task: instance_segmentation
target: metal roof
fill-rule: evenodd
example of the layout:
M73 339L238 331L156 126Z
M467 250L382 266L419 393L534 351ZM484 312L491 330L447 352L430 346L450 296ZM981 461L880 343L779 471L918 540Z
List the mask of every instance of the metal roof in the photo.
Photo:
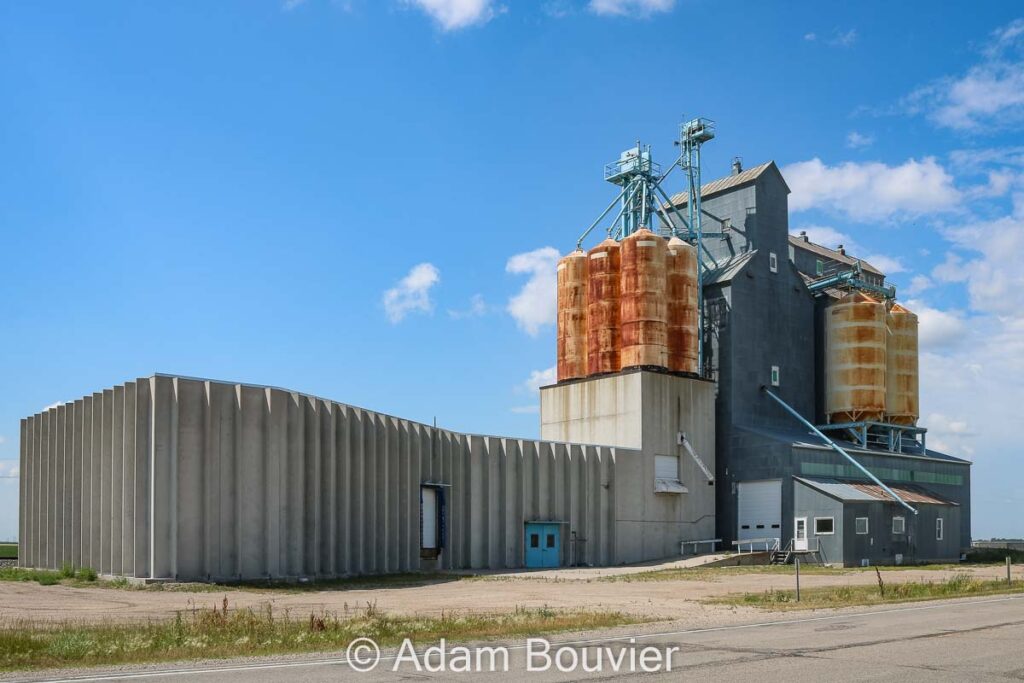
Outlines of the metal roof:
M719 263L717 267L706 272L703 278L703 285L721 284L730 281L740 273L745 265L751 260L756 252L755 250L735 255L726 260Z
M884 277L884 273L879 270L863 259L859 259L829 248L809 241L799 236L789 235L789 243L794 246L835 261L841 262L850 265L855 265L859 262L864 271L879 275Z
M702 199L731 188L737 187L756 180L765 170L775 165L774 161L770 161L741 172L739 174L727 176L702 185L700 193ZM673 205L680 206L688 203L688 192L682 192L674 195L670 198Z
M831 497L844 501L873 501L896 502L879 485L871 483L851 482L843 482L832 479L823 479L800 477L793 477L797 481ZM888 485L901 499L908 503L929 504L957 506L957 503L943 499L920 488L895 485Z

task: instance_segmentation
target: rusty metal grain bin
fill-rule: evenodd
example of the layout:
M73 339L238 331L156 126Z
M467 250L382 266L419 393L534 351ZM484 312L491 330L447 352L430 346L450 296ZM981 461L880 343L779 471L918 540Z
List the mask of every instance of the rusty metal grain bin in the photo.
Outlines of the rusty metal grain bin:
M580 249L560 259L557 268L557 380L559 381L586 376L587 372L587 255Z
M886 308L880 301L860 292L852 292L828 308L825 318L825 360L826 412L831 423L865 421L880 421L885 414L886 384Z
M887 316L886 381L886 422L911 426L915 425L920 415L919 400L918 335L918 319L916 315L899 304L893 304Z
M621 241L620 333L621 337L620 358L622 367L653 367L666 368L668 361L666 279L666 240L645 228L641 228Z
M667 244L666 255L666 285L668 352L668 369L678 372L698 373L698 323L697 254L695 247L685 242L677 237L673 237Z
M588 281L587 304L587 365L589 376L620 371L620 244L609 238L590 250L587 255L587 277Z

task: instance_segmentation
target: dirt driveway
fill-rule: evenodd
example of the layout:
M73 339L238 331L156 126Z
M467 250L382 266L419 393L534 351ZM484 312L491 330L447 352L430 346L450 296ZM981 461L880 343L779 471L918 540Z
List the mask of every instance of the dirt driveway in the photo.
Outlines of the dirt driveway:
M437 614L454 611L510 611L517 607L566 609L577 608L615 610L651 618L681 620L698 625L712 615L737 609L701 604L703 598L728 594L793 588L793 574L758 573L756 567L735 567L698 571L693 579L650 581L607 581L613 569L548 571L537 574L520 572L470 577L459 576L410 587L260 590L230 589L220 592L192 592L180 589L156 591L90 587L44 586L26 582L0 582L0 620L59 621L141 620L171 618L177 611L218 606L226 595L232 608L260 607L269 603L277 613L302 617L324 610L341 614L373 604L381 611L409 614ZM938 581L964 571L979 578L1001 578L1006 570L998 565L937 570L908 569L881 571L886 584L915 580ZM877 581L874 571L838 570L825 574L803 574L801 583L804 587L872 584ZM1016 579L1024 578L1024 567L1014 567ZM636 568L621 568L621 574L636 572ZM648 565L645 570L660 568Z

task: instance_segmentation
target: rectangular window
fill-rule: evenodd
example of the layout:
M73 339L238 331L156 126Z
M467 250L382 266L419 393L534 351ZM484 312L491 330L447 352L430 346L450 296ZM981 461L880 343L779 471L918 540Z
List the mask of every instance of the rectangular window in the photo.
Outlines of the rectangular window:
M857 517L855 520L855 533L859 535L864 535L868 534L869 530L869 525L867 517Z
M943 540L944 532L944 522L943 518L936 518L936 540Z
M670 455L655 455L655 478L672 481L679 481L679 461L678 456Z
M892 533L897 535L901 535L905 533L905 518L898 516L893 518Z
M725 232L730 230L732 226L731 223L731 218L725 218L722 222L722 231Z
M771 384L774 388L780 386L780 371L779 366L771 366Z
M815 517L814 520L815 535L831 535L835 533L834 526L834 517L820 518Z
M795 262L795 249L793 245L789 245L788 250L789 259L791 262Z
M816 275L820 276L824 274L824 262L820 259L816 259Z
M550 533L546 534L546 548L555 548L555 535Z
M769 252L769 259L770 271L774 273L778 271L778 263L777 256L775 252Z

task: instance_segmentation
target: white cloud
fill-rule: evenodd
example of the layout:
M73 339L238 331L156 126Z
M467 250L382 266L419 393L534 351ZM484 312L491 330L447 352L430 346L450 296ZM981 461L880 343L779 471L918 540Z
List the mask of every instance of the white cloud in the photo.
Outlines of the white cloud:
M947 282L966 282L972 309L1007 319L1024 319L1024 270L1020 266L1020 258L1024 250L1024 194L1014 196L1014 213L993 220L976 222L945 231L945 236L962 250L977 255L966 260L956 254L948 254L945 262L933 270L933 276Z
M858 149L870 146L874 143L874 137L870 135L860 133L856 131L851 131L846 138L846 146L852 149Z
M846 162L830 167L817 158L788 165L782 171L792 191L789 201L790 209L795 212L818 208L839 212L858 222L955 210L962 195L954 186L953 177L932 157L926 157L920 161L910 159L900 165L890 166L881 162Z
M907 287L900 292L909 296L916 296L921 294L931 288L933 283L929 277L920 274L914 276Z
M515 255L508 260L505 271L514 274L527 274L529 278L520 291L508 301L507 310L516 321L518 326L532 336L536 336L542 326L553 324L556 319L556 289L557 285L556 270L559 253L554 247L543 247L533 251Z
M20 467L17 461L0 461L0 478L17 478L20 473Z
M286 11L290 11L298 7L306 2L308 0L283 0L282 4L282 8Z
M58 407L64 404L66 402L58 401L44 407L41 412L46 412L50 410Z
M918 316L919 322L919 345L922 350L927 350L951 346L956 344L962 340L968 327L962 312L954 310L941 310L928 306L923 301L912 299L906 300L906 306Z
M531 371L529 378L522 383L522 388L529 393L533 394L537 394L542 386L554 384L557 382L556 365L545 369Z
M803 37L805 41L811 42L816 41L817 37L816 33L812 32L807 32Z
M675 5L675 0L590 0L588 7L593 13L600 15L623 16L632 16L644 18L656 13L663 13L671 11Z
M966 131L986 131L1024 121L1024 26L1024 19L1018 19L994 31L988 44L982 51L983 59L958 77L946 77L919 88L903 99L902 106L909 113L923 113L939 126Z
M494 0L405 0L407 4L415 7L426 13L445 31L452 31L487 23L502 10L496 9Z
M837 249L840 245L849 250L859 250L859 246L853 238L847 234L829 226L816 225L800 226L799 231L806 232L809 239L813 243L833 249Z
M961 457L974 458L975 450L972 444L973 437L978 436L969 426L967 420L947 416L941 413L932 413L925 417L925 422L928 426L928 447Z
M5 436L1 435L0 436L0 445L2 445L6 443L7 442L7 438Z
M880 270L888 276L900 273L906 272L906 268L901 259L883 254L870 254L862 258L866 261Z
M483 296L480 294L474 294L470 299L468 307L464 309L448 309L447 314L453 319L461 319L479 317L487 313L488 308Z
M548 368L540 370L533 370L528 378L520 384L515 387L515 391L520 394L525 393L531 395L534 399L538 398L540 387L555 384L557 380L556 365ZM511 413L518 414L534 414L539 413L539 404L531 404L514 406L509 409Z
M850 30L842 31L836 30L832 38L828 41L829 45L841 47L850 47L858 40L858 33L855 28L848 29Z
M408 314L412 312L430 313L433 309L433 303L430 297L430 289L440 281L439 270L433 265L429 263L422 263L413 267L406 276L399 281L396 286L386 291L383 296L383 303L388 319L393 323L398 323Z

